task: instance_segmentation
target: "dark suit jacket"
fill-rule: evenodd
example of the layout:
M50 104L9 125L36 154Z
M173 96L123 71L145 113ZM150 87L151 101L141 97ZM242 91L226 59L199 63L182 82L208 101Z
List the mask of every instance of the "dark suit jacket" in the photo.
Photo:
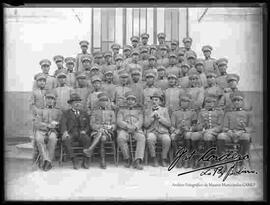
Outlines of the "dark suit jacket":
M63 114L61 119L60 128L62 135L66 130L71 136L75 137L79 137L81 131L85 131L88 135L90 132L90 122L88 114L85 111L81 110L80 109L80 113L78 117L76 117L74 113L71 109L67 109Z

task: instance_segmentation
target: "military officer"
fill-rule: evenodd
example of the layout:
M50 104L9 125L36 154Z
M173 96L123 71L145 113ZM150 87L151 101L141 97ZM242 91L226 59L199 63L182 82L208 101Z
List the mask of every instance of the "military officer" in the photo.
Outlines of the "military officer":
M157 53L157 46L152 44L149 49L150 49L149 52L149 54L154 56L157 57L158 56Z
M158 76L156 81L155 84L159 89L160 87L162 91L165 91L168 87L168 80L166 74L166 70L164 66L158 66L157 69Z
M156 65L157 60L155 56L151 55L150 57L149 55L147 67L146 65L143 69L143 71L142 80L145 81L145 76L147 72L151 71L155 73L157 77L157 68L156 70L157 63Z
M101 71L104 75L104 72L108 69L115 69L115 65L113 64L112 57L112 53L111 51L108 51L104 52L104 54L105 62Z
M169 65L169 59L167 57L167 46L165 45L160 45L159 48L159 56L157 61L157 65L161 65L165 67L166 69Z
M88 97L87 98L87 112L90 116L92 112L96 105L98 101L98 94L102 92L102 80L98 75L94 75L96 76L93 76L91 80L93 88L93 89L92 93L91 91Z
M187 53L186 51L185 56L186 60L190 67L189 71L191 71L195 69L195 65L197 56L195 55L191 52Z
M138 49L134 49L132 52L132 59L131 63L126 66L126 68L129 74L131 73L133 69L139 69L141 74L142 74L143 69L141 65L137 62L139 62L139 51Z
M140 46L146 47L147 49L148 55L150 50L150 45L148 45L149 34L145 33L142 33L140 37L141 37L141 42Z
M190 54L192 54L197 57L196 52L191 49L192 42L192 38L188 37L184 37L186 38L183 38L182 43L183 41L185 52L185 56L184 54L185 59L187 59L187 55Z
M110 102L112 102L114 99L116 87L116 84L114 82L114 73L115 71L111 69L106 71L105 70L104 77L104 82L102 86L103 88L104 93L109 97Z
M227 76L228 90L224 95L224 108L225 110L229 110L233 109L233 103L231 97L230 99L231 93L238 91L239 91L237 87L238 83L240 79L239 75L235 74L227 74ZM246 110L252 110L252 106L248 103L246 99L243 99L243 109Z
M131 163L127 141L130 141L133 137L136 141L136 146L135 155L134 168L141 170L143 169L142 162L144 157L145 141L145 137L142 130L143 120L143 113L142 106L139 106L136 101L136 96L131 92L127 92L125 95L127 102L127 106L120 108L120 109L117 115L117 124L119 128L117 134L117 143L118 143L124 158L125 162L125 167L130 167Z
M116 64L114 68L112 66L111 70L114 70L114 82L115 84L119 84L119 82L120 82L118 73L122 70L126 70L128 73L127 67L128 66L124 64L123 57L121 54L118 54L115 58L115 60ZM130 79L129 80L130 82Z
M217 97L216 102L217 100L216 107L219 108L223 109L225 104L225 100L223 91L218 85L217 87L216 80L217 74L213 71L207 71L206 73L207 81L207 85L205 89L205 96L210 95L216 95Z
M123 48L123 63L125 66L130 63L131 63L132 60L131 55L132 47L129 45L125 45Z
M78 54L77 53L76 60L76 66L75 70L77 71L81 71L84 70L82 64L81 57L87 55L91 57L90 53L87 52L89 44L89 42L85 40L83 40L79 42L81 49L82 52Z
M72 57L67 57L66 59L65 57L65 61L67 70L67 77L66 82L67 86L74 88L75 88L76 84L76 78L74 70L74 66L75 66L76 59Z
M74 89L74 92L78 94L80 96L81 100L82 110L87 111L87 97L89 96L91 89L89 89L87 81L87 77L85 73L81 71L76 73L76 78L78 86Z
M184 62L181 66L181 78L179 80L179 85L183 88L188 88L190 83L189 78L189 73L188 75L190 68L189 64L185 63Z
M162 92L161 88L158 88L155 84L155 79L156 77L154 72L148 72L146 75L146 84L143 93L143 100L144 108L146 109L151 108L152 104L151 96L156 92Z
M107 106L108 105L110 100L106 94L102 92L98 94L98 101L97 105L93 111L91 115L90 121L90 125L92 130L91 136L93 139L92 143L89 148L83 150L83 151L88 157L92 157L91 156L95 147L100 143L101 166L101 168L105 169L106 167L105 152L105 142L108 141L112 141L114 136L114 132L116 128L116 119L114 111Z
M95 64L91 66L90 71L90 77L92 78L94 76L99 76L101 79L102 81L104 79L104 75L100 69L101 68L97 65Z
M115 58L119 53L119 51L121 47L119 44L115 43L113 44L112 44L111 48L113 52L112 59L112 64L115 64Z
M45 95L46 106L38 111L36 116L34 120L34 125L36 130L35 135L35 140L38 150L39 153L41 157L41 162L40 167L45 171L49 171L52 167L52 162L54 158L55 149L57 141L57 136L59 132L59 123L61 119L62 113L59 109L55 108L55 103L56 95L52 91L48 91Z
M176 53L176 55L179 51L179 41L175 40L172 40L171 43L170 52Z
M195 63L195 68L196 70L199 74L201 85L205 88L207 85L207 79L205 73L205 67L203 59L197 59Z
M202 47L202 51L205 58L204 60L205 66L205 71L212 71L216 73L218 75L219 75L219 71L218 71L216 63L216 59L212 58L211 55L212 50L213 50L212 46L208 45L206 45Z
M198 111L202 108L204 99L204 89L201 85L199 80L199 76L198 72L194 71L195 72L190 72L189 77L190 85L191 86L187 88L186 92L190 95L191 95L192 101L191 107L197 111Z
M36 115L38 110L44 108L45 104L45 97L44 97L47 90L45 86L46 84L46 79L47 79L45 74L41 73L35 75L34 79L36 82L36 87L32 92L30 100L30 109L32 113L32 116L34 116Z
M44 59L39 62L39 63L41 67L42 73L46 76L46 80L45 89L47 90L51 90L56 87L57 82L55 78L56 77L54 77L50 75L49 74L50 67L51 65L51 61L47 59ZM33 84L33 86L32 90L35 90L37 87L36 81L37 83L36 79Z
M197 120L197 115L195 111L190 108L191 96L186 94L182 94L184 95L179 95L179 100L180 106L177 110L173 111L171 118L172 127L171 128L171 138L174 151L176 152L178 145L180 141L183 141L183 145L184 145L188 152L191 152L191 135L195 128L195 127ZM177 163L177 167L181 168L180 167L184 166L184 168L189 168L190 165L189 160L185 160L184 163L180 161Z
M214 142L216 139L217 135L221 132L222 128L224 113L221 109L217 109L216 106L216 96L214 95L209 95L205 97L204 102L204 108L199 112L198 117L198 122L196 132L193 132L191 136L193 149L196 149L198 146L198 141L199 139L203 139L205 152L210 148L214 146ZM198 162L196 159L193 164L194 165L193 169L198 167ZM205 162L204 165L207 166L211 164L211 162Z
M94 62L93 63L97 65L98 65L101 69L104 63L103 58L103 53L99 51L98 51L94 53Z
M140 60L138 62L139 66L140 64L143 70L147 67L149 62L148 61L149 54L147 53L149 52L147 47L143 46L140 46Z
M90 55L82 55L80 56L81 62L80 69L77 71L85 71L86 68L88 68L92 66L92 59Z
M138 49L139 47L139 37L137 36L132 36L130 39L132 45L132 49Z
M177 66L177 57L176 53L172 52L169 55L169 65L166 70L167 75L172 74L173 74L177 77L177 81L181 76L181 68Z
M226 93L226 88L228 88L227 77L227 71L226 71L227 69L228 59L224 58L221 58L216 61L218 68L219 74L220 74L216 79L217 85L222 88Z
M78 94L74 93L72 93L69 98L68 102L70 105L70 109L64 111L60 122L60 127L62 138L63 145L64 145L67 150L68 155L69 154L73 164L73 168L75 169L79 169L79 164L78 157L76 157L72 148L72 142L79 142L79 145L83 147L84 149L89 147L90 145L90 140L89 136L90 132L90 122L88 114L84 111L80 109L81 107L80 103L81 99ZM84 155L83 160L81 166L86 169L89 169L90 165L90 161L89 157L85 156Z
M74 89L66 85L66 80L67 76L66 72L61 72L57 74L58 85L59 86L55 88L54 91L55 92L57 96L56 101L56 107L60 109L61 109L61 111L67 110L69 107L68 101L70 94L74 92Z
M118 73L119 74L120 84L116 86L114 99L113 101L114 103L118 108L126 105L125 97L125 93L129 91L131 91L131 89L128 83L129 81L129 75L126 70L123 70Z
M55 78L56 77L58 73L63 72L63 71L66 72L66 67L65 69L63 65L64 61L64 57L60 55L57 55L53 57L53 59L57 67L57 69L54 73Z
M139 69L134 69L131 73L131 82L130 87L132 90L133 95L137 96L136 97L136 100L138 104L142 106L143 104L143 93L144 85L142 81L141 80L141 74Z
M238 143L240 144L240 148L239 153L243 156L247 155L249 153L249 149L251 138L251 136L254 131L253 118L253 114L251 111L247 111L243 109L243 105L244 95L242 92L237 91L231 94L231 96L232 102L233 100L234 109L225 113L222 131L223 132L219 134L217 138L217 146L219 155L221 155L225 153L225 142L231 142ZM239 164L240 168L245 164L242 160ZM225 169L226 171L226 167L225 165Z
M179 49L177 53L177 66L180 67L181 67L182 63L184 63L185 58L184 60L184 54L185 52L181 49Z
M165 91L165 105L167 108L169 112L170 117L172 113L172 112L178 108L179 104L179 97L176 97L182 95L185 93L185 90L178 87L177 84L177 77L175 74L171 73L168 76L168 87Z
M162 93L160 92L156 92L151 95L151 100L153 101L152 106L145 111L145 115L144 126L146 130L146 138L151 158L153 159L154 165L155 167L158 166L158 161L156 157L155 145L156 145L157 140L161 141L162 145L162 149L161 158L162 158L161 165L164 167L168 166L167 161L167 157L171 144L171 140L169 134L169 130L171 126L171 123L168 111L166 107L162 107L160 106L162 101Z
M158 33L157 36L159 44L157 47L158 52L160 50L160 46L163 45L167 46L166 47L166 50L169 51L170 49L168 45L166 45L166 40L165 42L166 36L166 34L161 32L162 33Z

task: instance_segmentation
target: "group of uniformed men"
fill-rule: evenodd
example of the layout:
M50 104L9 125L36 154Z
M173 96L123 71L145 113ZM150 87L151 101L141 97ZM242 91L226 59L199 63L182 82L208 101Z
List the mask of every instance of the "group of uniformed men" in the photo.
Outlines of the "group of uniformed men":
M157 34L159 45L148 45L149 34L145 33L140 36L134 36L130 38L132 46L126 44L123 48L123 54L118 54L121 46L115 43L111 47L112 51L88 53L89 42L85 41L80 42L82 53L78 54L76 58L57 55L53 59L57 67L53 76L49 75L51 61L47 59L41 60L40 64L42 72L35 75L31 103L31 107L34 123L33 130L35 138L34 147L41 157L40 168L46 171L51 170L56 144L59 136L71 158L75 170L80 167L78 158L74 155L72 147L73 141L78 141L83 147L84 157L81 164L82 167L88 169L90 165L90 159L96 146L100 145L101 168L106 168L104 143L114 139L119 146L125 162L125 167L133 167L139 170L143 169L144 150L147 145L153 166L159 166L159 162L156 152L156 142L161 141L162 149L160 164L164 167L168 166L168 153L170 149L176 150L180 141L189 152L197 150L199 141L203 141L205 150L216 142L219 155L226 153L225 142L233 140L240 144L239 154L244 155L248 153L251 135L253 131L251 107L245 99L243 93L238 90L237 86L240 79L237 74L230 74L226 73L228 60L224 58L217 59L211 58L212 47L208 45L201 47L205 59L199 59L196 54L191 48L192 40L189 36L183 39L184 47L179 47L179 41L172 40L170 46L165 43L166 35L162 33ZM178 163L177 167L196 168L200 166L195 156L192 160ZM131 160L128 143L132 137L136 141L135 160ZM240 161L239 166L244 166Z

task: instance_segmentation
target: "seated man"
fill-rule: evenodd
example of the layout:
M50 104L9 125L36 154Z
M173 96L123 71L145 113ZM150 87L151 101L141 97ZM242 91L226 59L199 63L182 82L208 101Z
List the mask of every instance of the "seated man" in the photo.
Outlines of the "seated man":
M184 141L184 145L188 152L191 152L191 135L193 130L194 132L194 124L196 124L197 119L197 115L195 111L191 109L190 108L191 96L187 95L179 95L180 101L180 109L176 110L172 113L171 122L172 122L171 133L171 138L173 147L176 152L177 150L177 142L181 140L182 141ZM189 160L185 160L184 163L184 168L189 168L190 166ZM176 166L180 168L183 164L180 162L176 164L178 165Z
M162 93L160 92L156 92L151 95L151 99L153 103L152 106L145 111L145 115L144 126L146 130L147 139L147 143L149 148L150 155L153 159L154 163L154 166L157 167L158 166L158 162L156 156L155 146L158 138L162 143L162 166L165 167L168 165L166 161L167 161L167 156L170 148L171 142L171 140L169 134L169 128L171 127L171 123L168 111L168 109L159 105L161 105L162 97Z
M59 109L55 108L55 102L56 96L55 94L51 92L47 92L45 95L46 107L42 109L38 110L36 117L34 119L34 126L36 131L35 134L35 139L37 147L41 157L40 164L40 168L41 168L45 171L51 170L52 166L52 162L54 158L55 149L57 141L58 129L59 122L61 118L62 113Z
M72 142L79 142L80 146L84 148L88 148L90 145L90 141L89 134L90 130L89 125L89 118L86 112L80 109L81 107L81 100L80 96L76 93L72 93L68 102L71 106L71 108L65 111L63 114L60 125L61 129L63 143L67 150L68 154L69 154L73 164L73 168L75 169L79 169L79 162L77 158L75 156L72 147ZM82 166L83 168L88 169L90 165L89 157L85 156L84 155Z
M106 168L104 143L107 141L111 141L113 137L114 131L116 127L116 119L114 112L109 105L109 100L108 96L104 93L102 93L102 92L97 95L98 99L97 105L96 106L93 110L91 115L90 124L92 131L91 135L93 139L91 146L88 148L83 150L84 153L90 158L95 148L98 144L100 142L101 142L100 146L101 162L101 168L105 169Z
M223 132L219 134L217 138L217 142L218 154L221 155L225 153L225 142L229 142L232 141L235 143L239 142L238 143L240 144L240 148L239 152L242 156L242 157L248 154L249 150L251 135L254 130L252 117L252 112L243 109L244 103L244 97L243 93L237 91L233 93L232 92L231 98L234 106L233 110L229 111L225 114L222 131ZM241 167L239 168L243 167L243 161L240 161L238 165ZM225 169L226 171L226 167L225 165Z
M131 163L127 141L132 139L130 138L133 137L136 141L135 161L134 168L141 170L143 169L142 163L144 155L145 143L145 137L142 130L143 118L143 114L142 107L137 104L136 100L136 96L130 91L125 94L127 102L127 106L125 107L120 108L120 109L117 115L117 124L119 128L118 133L117 141L123 154L124 158L126 162L125 167L130 167Z

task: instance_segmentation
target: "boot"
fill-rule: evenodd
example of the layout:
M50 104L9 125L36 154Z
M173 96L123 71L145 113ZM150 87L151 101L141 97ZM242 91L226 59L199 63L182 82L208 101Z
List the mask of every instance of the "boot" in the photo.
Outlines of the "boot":
M78 168L79 170L79 164L78 159L77 159L74 157L72 158L73 168L77 170Z
M102 169L106 169L105 153L104 143L102 141L100 147L101 161L101 167Z
M250 142L247 140L239 140L240 148L240 153L242 156L242 157L246 155L247 155L247 154L249 151ZM242 169L245 167L246 168L250 168L248 163L246 162L250 159L246 159L247 160L240 161L239 164L239 168ZM248 157L250 158L250 156Z
M46 171L49 171L52 167L52 165L49 161L45 160L44 165L44 169L42 170Z
M141 159L137 159L136 158L135 163L134 169L135 168L139 170L143 170L143 167L141 162L143 161Z
M159 166L158 161L156 157L153 157L153 165L154 167L158 167Z
M191 151L191 140L190 139L186 139L184 143L185 143L186 148L189 154ZM184 168L189 168L191 165L190 160L184 160Z
M125 162L124 167L129 168L130 168L131 164L131 160L129 158L125 160Z
M88 149L83 149L83 153L88 157L91 157L92 153L93 153L94 149L98 144L100 140L101 136L101 134L100 134L96 137L95 137L91 145Z
M168 167L167 159L162 159L161 164L162 167Z
M194 169L197 169L199 167L198 164L198 153L195 153L195 155L193 155L193 159L191 159L191 162L192 166L190 166ZM194 141L192 141L192 147L191 145L192 149L190 150L195 151L197 152L198 150L198 140Z
M88 157L84 157L83 160L82 167L86 169L89 169L90 167L90 158Z

